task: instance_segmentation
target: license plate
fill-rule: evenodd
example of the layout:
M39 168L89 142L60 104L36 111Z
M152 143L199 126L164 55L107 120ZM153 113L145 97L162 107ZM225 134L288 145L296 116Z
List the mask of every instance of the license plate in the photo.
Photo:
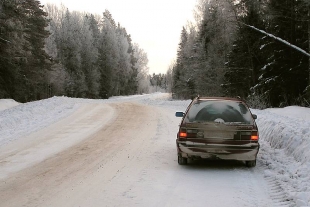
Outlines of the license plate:
M200 143L196 142L186 141L186 144L189 145L198 145L196 146L201 145L199 146L203 145L207 145L204 143Z
M233 139L234 137L234 132L229 132L223 131L225 132L219 131L205 131L204 136L206 138L210 138L225 139Z

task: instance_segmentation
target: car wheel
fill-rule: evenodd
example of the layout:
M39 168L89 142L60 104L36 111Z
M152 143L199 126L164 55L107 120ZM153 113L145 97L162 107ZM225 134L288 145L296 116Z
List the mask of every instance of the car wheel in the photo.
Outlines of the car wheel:
M255 167L256 165L256 160L251 160L253 161L246 161L246 166L249 167Z
M186 165L187 163L187 158L185 158L179 155L178 158L178 164L181 165Z

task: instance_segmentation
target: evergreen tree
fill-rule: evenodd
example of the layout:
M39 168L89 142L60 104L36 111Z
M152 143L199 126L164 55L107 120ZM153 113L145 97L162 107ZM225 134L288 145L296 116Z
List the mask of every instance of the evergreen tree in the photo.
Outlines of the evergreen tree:
M94 18L91 14L91 16L86 15L83 20L82 35L83 33L81 48L82 46L81 53L81 68L85 75L85 80L87 88L86 93L86 97L90 98L94 98L98 97L99 93L99 72L97 64L98 62L98 52L97 47L96 40L99 36L99 32L96 20Z
M15 100L23 102L33 100L35 100L46 97L45 86L45 72L51 67L48 63L49 57L44 50L45 40L49 34L45 29L48 24L47 15L42 9L39 1L31 0L27 0L23 1L1 1L1 36L0 63L1 67L0 86L0 92L1 96L14 98Z
M263 41L263 36L259 33L251 29L243 24L239 23L236 33L236 38L233 43L232 51L228 55L228 60L226 64L225 81L227 81L223 85L226 94L233 97L238 96L243 98L247 98L251 93L250 89L257 84L259 73L260 75L260 70L263 66L264 54L260 51L264 48ZM251 1L240 1L237 6L239 6L237 16L238 21L250 25L254 26L258 28L264 29L263 21L259 13L260 9L259 5L255 2Z
M114 73L117 69L119 57L118 48L117 43L116 28L115 22L108 10L103 13L103 19L102 23L103 25L101 35L99 39L99 45L98 49L99 53L99 57L98 62L99 60L100 80L100 88L99 93L101 98L107 98L113 95L117 95L117 86L114 85L112 81L117 78Z
M0 98L8 98L10 97L15 99L21 101L18 95L16 90L20 87L23 89L20 79L23 77L20 71L20 63L24 60L22 54L26 53L22 46L26 41L23 37L22 33L23 27L21 20L23 19L23 14L21 10L18 6L18 1L8 1L0 0Z
M138 78L137 80L138 74L138 69L136 65L137 61L138 61L136 57L135 56L135 51L133 48L132 40L130 34L129 36L126 31L126 34L126 35L129 46L128 48L128 52L130 56L130 67L131 69L129 73L129 77L127 89L127 94L129 95L136 94L138 91Z
M268 38L265 43L267 46L261 51L268 54L268 60L262 68L261 71L262 72L256 89L263 91L268 96L272 106L282 106L296 104L296 99L303 94L308 82L308 71L309 59L299 52L288 46L273 39ZM271 0L269 3L269 11L272 15L268 23L267 31L307 51L308 46L307 42L308 38L307 23L305 20L307 16L307 8L303 6L303 1L299 0L295 1L296 0Z
M39 1L33 0L26 0L21 3L22 10L28 22L24 26L24 34L27 41L24 47L28 48L27 63L22 66L25 78L27 79L26 86L29 92L29 96L25 101L42 99L46 97L45 91L46 87L46 79L45 72L51 67L46 61L50 58L44 50L45 44L45 39L49 36L49 32L44 29L48 26L47 13L43 11L42 6Z
M205 55L204 61L205 61L204 67L201 70L199 77L203 78L200 81L201 95L214 96L223 96L222 85L224 81L225 64L227 61L227 54L229 53L231 46L231 41L232 37L231 35L235 30L234 26L230 23L232 14L231 10L231 5L226 2L228 1L218 1L214 0L208 2L203 14L203 18L201 23L199 32Z
M182 29L179 46L177 53L177 57L176 64L173 70L173 80L174 86L173 84L172 92L175 93L176 97L181 98L186 98L190 96L190 94L189 89L188 89L186 80L187 76L185 64L186 59L185 52L185 47L188 39L188 35L186 29L183 27Z
M135 53L131 38L124 27L116 24L110 12L106 10L103 14L103 20L99 24L100 16L78 12L71 12L62 5L59 9L56 5L47 4L44 12L38 0L24 0L8 1L0 0L0 94L0 98L12 98L21 102L40 99L56 95L65 95L74 97L107 98L112 95L124 95L133 94L138 91L138 82L147 79L144 74L147 69L147 54L137 46L137 53Z
M128 95L128 87L129 81L132 71L131 61L131 57L129 53L130 47L127 37L127 33L125 29L120 26L120 24L118 24L116 32L117 32L117 44L118 52L119 56L118 65L115 75L116 78L114 82L117 83L117 95Z

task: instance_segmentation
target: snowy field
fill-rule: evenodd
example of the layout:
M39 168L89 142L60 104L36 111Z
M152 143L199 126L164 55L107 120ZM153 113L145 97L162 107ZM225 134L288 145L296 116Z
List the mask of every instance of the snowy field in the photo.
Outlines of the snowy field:
M261 147L258 156L258 163L256 167L245 171L238 164L236 169L228 169L234 171L240 171L240 175L236 174L231 178L245 182L250 181L249 188L251 192L244 192L240 190L240 199L245 202L233 203L227 194L227 202L223 201L222 205L218 205L217 194L221 191L231 193L226 189L217 189L213 197L209 197L209 205L202 201L193 200L193 198L205 195L201 192L194 192L176 199L181 199L179 203L174 203L166 198L165 206L173 206L177 204L181 206L213 206L291 206L301 207L310 206L310 109L292 106L287 108L259 110L252 109L252 113L258 115L257 123L259 128ZM91 134L86 128L100 129L103 122L107 123L116 117L113 109L105 105L121 103L136 103L150 107L157 108L160 116L156 133L164 138L163 133L160 128L167 130L173 129L169 134L177 134L177 123L181 120L172 117L175 111L184 111L191 101L172 101L169 94L156 93L148 95L139 95L124 97L114 97L107 100L100 100L78 99L63 97L55 97L44 100L20 104L12 100L0 100L0 181L11 173L21 170L42 161L55 154L81 141L82 139L67 140L62 146L55 144L53 148L60 148L56 150L46 150L46 146L38 149L41 153L32 152L32 157L25 158L22 153L15 156L14 165L2 165L1 153L13 146L17 143L30 141L30 135L40 132L49 126L56 124L75 114L87 113L81 109L86 105L93 104L94 108L99 103L103 103L103 108L97 108L105 113L106 117L98 116L98 123L88 123L83 134ZM183 185L182 188L203 190L206 183L194 181ZM168 178L173 176L158 168L154 177L165 175L164 181L171 182ZM83 200L82 206L102 206L97 203ZM159 191L162 187L156 181L147 183ZM134 200L139 194L148 194L153 192L151 188L146 192L136 192L131 199ZM126 206L126 203L104 203L104 206ZM138 206L159 206L159 204L141 202ZM214 180L216 176L226 168L220 168L220 171L214 170ZM198 176L204 177L206 172L199 170ZM258 175L266 185L260 184L261 180L253 178ZM189 171L181 171L181 175L188 175ZM232 183L231 188L238 188L237 183ZM263 192L255 192L256 185ZM176 188L172 189L178 195L180 189ZM96 113L88 110L89 117ZM170 143L174 144L175 137L171 137ZM252 194L257 194L255 198L247 198ZM234 192L234 198L238 196L238 192ZM153 196L165 196L159 193ZM85 126L85 122L81 122L81 126ZM170 185L176 187L175 182ZM134 203L128 203L129 207ZM166 116L171 118L165 120ZM22 158L22 162L17 160ZM164 164L159 166L166 167ZM176 170L181 167L177 166Z

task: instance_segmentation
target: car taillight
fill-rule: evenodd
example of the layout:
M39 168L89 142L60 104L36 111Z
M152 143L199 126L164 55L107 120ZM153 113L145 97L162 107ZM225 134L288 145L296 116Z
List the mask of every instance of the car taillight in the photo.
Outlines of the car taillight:
M186 129L180 129L179 134L179 138L187 138L187 134Z
M258 132L256 131L254 132L252 132L251 136L251 140L254 141L258 141L259 137Z

